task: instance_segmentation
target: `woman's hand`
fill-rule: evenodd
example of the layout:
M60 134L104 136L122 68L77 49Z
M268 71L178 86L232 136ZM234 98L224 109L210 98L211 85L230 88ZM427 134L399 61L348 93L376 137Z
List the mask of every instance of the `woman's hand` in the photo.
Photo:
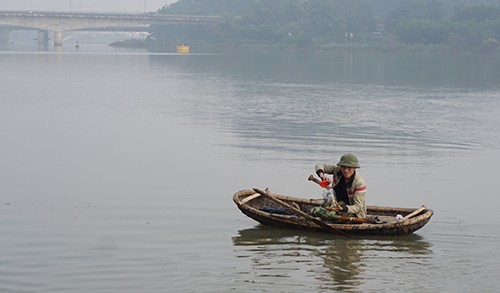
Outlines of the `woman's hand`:
M339 205L336 201L333 205L333 206L327 208L327 210L334 211L338 211L347 212L347 206L343 205Z

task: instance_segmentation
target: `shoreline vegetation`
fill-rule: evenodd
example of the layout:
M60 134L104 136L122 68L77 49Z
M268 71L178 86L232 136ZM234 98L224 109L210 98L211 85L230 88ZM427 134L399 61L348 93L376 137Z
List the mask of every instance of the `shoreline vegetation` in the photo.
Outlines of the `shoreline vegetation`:
M376 44L355 44L351 45L339 44L314 45L303 47L291 46L287 44L249 44L227 43L186 42L185 44L191 46L191 53L197 53L199 47L209 51L217 51L220 49L228 49L235 52L258 51L273 51L296 52L361 52L365 51L378 52L388 52L411 53L417 52L424 53L485 53L495 55L500 55L500 46L493 49L486 49L479 47L465 49L451 47L447 45L430 45L388 44L384 43ZM176 46L181 44L181 42L176 43L172 42L158 42L146 39L128 39L110 43L109 46L118 48L141 49L153 52L168 52L175 53Z
M157 14L215 16L220 17L218 23L206 24L200 23L151 25L148 37L144 40L126 41L113 43L112 46L138 47L153 50L166 50L172 43L181 44L205 44L225 46L241 46L247 48L262 48L299 51L320 50L327 51L336 50L418 51L441 52L451 51L472 52L498 52L500 48L500 3L496 0L414 0L410 1L390 0L298 0L294 1L284 0L263 1L259 0L178 0L159 9Z

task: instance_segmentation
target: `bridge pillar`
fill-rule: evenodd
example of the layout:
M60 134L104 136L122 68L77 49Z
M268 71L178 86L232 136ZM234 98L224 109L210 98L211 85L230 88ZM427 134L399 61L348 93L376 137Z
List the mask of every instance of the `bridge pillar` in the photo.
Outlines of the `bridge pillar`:
M48 31L44 30L39 30L37 34L37 43L39 46L48 47L49 36L48 35Z
M62 31L54 31L54 46L57 47L61 47L62 45Z

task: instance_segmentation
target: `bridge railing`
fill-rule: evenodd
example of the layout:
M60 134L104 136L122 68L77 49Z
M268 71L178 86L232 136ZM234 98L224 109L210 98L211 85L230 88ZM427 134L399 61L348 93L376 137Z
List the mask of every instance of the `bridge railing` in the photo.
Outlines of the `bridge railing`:
M175 21L198 22L218 22L223 18L220 16L190 15L175 15L152 13L143 13L139 14L129 13L103 13L81 12L62 12L40 11L0 11L0 16L8 16L32 18L42 17L63 18L77 18L100 19L120 19L150 21Z

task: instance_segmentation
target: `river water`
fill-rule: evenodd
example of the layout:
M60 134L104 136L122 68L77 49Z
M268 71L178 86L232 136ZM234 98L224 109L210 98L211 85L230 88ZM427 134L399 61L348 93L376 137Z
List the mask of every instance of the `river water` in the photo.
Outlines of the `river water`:
M192 48L193 54L152 53L104 48L81 48L79 52L69 46L58 52L5 48L0 53L0 235L0 292L370 292L391 291L414 292L499 292L500 236L499 198L496 184L500 154L500 57L492 56L411 53L321 52L314 53L213 51ZM321 190L306 180L317 162L336 163L341 155L350 151L358 156L362 167L359 171L368 184L367 201L369 205L417 207L424 203L436 213L427 225L410 236L385 238L369 237L350 238L262 226L242 214L232 202L233 193L241 189L269 187L273 192L296 196L321 197Z

